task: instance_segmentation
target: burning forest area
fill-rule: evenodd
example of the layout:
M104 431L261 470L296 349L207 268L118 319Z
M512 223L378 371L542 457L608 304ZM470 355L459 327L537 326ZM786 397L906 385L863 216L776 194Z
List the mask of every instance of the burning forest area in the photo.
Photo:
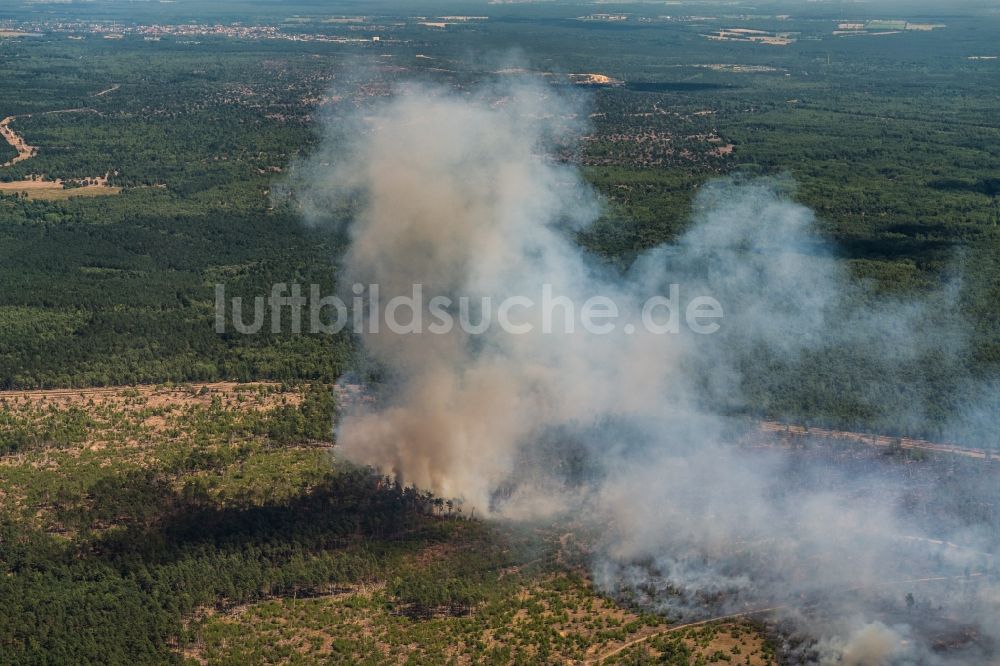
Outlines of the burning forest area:
M995 660L1000 636L1000 574L993 554L1000 536L1000 469L987 453L995 435L996 384L968 379L967 400L937 435L942 442L965 436L968 449L901 437L890 438L769 424L738 413L748 400L744 391L769 373L808 372L837 352L826 390L864 405L885 422L919 431L929 379L920 375L924 364L958 363L963 325L941 292L872 304L819 233L813 212L794 202L788 180L736 177L707 183L697 195L690 227L677 241L640 254L626 270L600 263L579 248L574 236L598 222L604 203L573 165L548 157L579 130L572 119L587 118L585 102L528 79L457 92L420 84L405 85L358 117L329 123L317 155L296 164L290 181L311 225L339 225L350 240L340 276L344 284L379 284L382 303L407 296L413 283L436 295L502 300L549 285L570 304L601 294L632 314L674 285L715 297L725 310L721 326L711 335L624 327L610 332L545 332L541 314L525 309L524 320L539 325L521 332L402 334L370 325L361 332L365 363L380 375L370 387L345 386L343 408L336 432L339 455L380 470L398 483L428 490L485 520L566 530L581 551L577 563L595 588L624 604L681 624L735 618L755 622L773 637L782 663L865 664L981 664ZM351 214L337 219L328 212L347 206Z

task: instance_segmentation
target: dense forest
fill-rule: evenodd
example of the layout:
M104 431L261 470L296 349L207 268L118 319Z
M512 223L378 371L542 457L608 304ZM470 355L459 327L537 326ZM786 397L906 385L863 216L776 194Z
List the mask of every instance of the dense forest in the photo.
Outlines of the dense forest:
M8 193L0 198L0 320L0 386L11 388L103 385L230 378L333 381L353 364L349 336L215 334L212 325L213 286L225 282L229 296L262 296L273 282L316 283L331 291L343 239L330 229L307 227L295 205L271 196L295 158L309 153L323 116L348 111L386 92L393 82L414 77L461 88L492 76L490 68L466 61L463 50L474 39L485 51L515 39L524 46L526 66L558 72L599 71L628 85L578 88L591 128L562 158L576 162L607 202L604 216L578 237L583 247L624 270L641 251L678 238L691 220L691 202L704 182L723 175L777 176L794 183L793 197L816 211L820 228L871 297L919 295L959 281L958 312L970 332L961 358L925 370L928 394L919 397L932 421L943 421L962 396L956 370L971 380L992 376L1000 363L998 181L1000 130L989 111L997 101L997 68L966 56L989 48L974 19L953 17L945 31L847 39L829 35L830 19L806 16L780 28L803 36L796 44L765 49L747 43L710 42L684 22L629 21L619 26L559 19L543 11L533 21L517 21L502 13L493 20L436 31L379 20L371 29L392 37L392 45L181 37L67 40L63 34L0 40L5 94L1 112L38 153L0 171L3 182L40 177L70 181L106 176L110 186L125 188L115 196L59 198ZM887 428L867 403L813 381L823 375L844 389L858 363L834 352L785 369L763 359L768 377L748 371L743 409L749 413L858 428ZM342 30L338 25L304 19L280 23L291 34ZM892 402L895 388L883 387L884 398Z

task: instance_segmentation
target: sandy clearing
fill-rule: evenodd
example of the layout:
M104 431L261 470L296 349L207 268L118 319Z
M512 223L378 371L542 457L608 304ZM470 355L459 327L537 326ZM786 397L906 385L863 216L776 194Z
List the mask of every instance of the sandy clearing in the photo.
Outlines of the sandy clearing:
M47 190L57 188L61 189L63 186L62 180L52 181L37 179L28 179L24 180L7 182L0 182L0 191L18 191Z
M104 176L75 180L72 187L67 187L67 183L61 179L49 180L36 176L18 181L0 182L0 193L25 193L28 199L35 200L63 200L79 196L88 197L111 195L118 195L123 188L108 185L109 173Z
M266 411L286 405L294 407L301 404L303 395L300 390L293 389L282 391L280 384L269 382L240 383L232 382L214 382L193 384L121 386L96 388L10 391L0 391L0 410L25 413L53 410L81 409L89 413L99 413L103 410L110 409L135 419L151 434L164 433L172 424L171 414L192 409L206 410L218 403L223 409L247 411ZM103 449L105 437L89 437L78 446L64 449L68 452ZM20 464L22 458L15 456L0 456L0 464ZM130 444L137 444L136 440L130 440Z
M16 116L9 116L0 121L0 133L10 146L14 148L18 153L15 157L1 165L3 167L8 167L30 158L37 154L37 148L28 144L23 137L19 135L10 127L10 123L18 117Z
M583 85L615 86L623 84L624 82L604 74L596 73L576 73L567 75L574 84Z
M77 187L65 188L63 181L23 180L4 183L0 181L0 193L17 194L24 192L29 200L63 200L78 197L91 197L117 195L121 193L122 188L103 184L93 184Z
M81 197L88 197L113 196L121 193L122 188L113 186L92 185L83 187L69 188L61 188L41 189L28 193L28 200L64 200Z

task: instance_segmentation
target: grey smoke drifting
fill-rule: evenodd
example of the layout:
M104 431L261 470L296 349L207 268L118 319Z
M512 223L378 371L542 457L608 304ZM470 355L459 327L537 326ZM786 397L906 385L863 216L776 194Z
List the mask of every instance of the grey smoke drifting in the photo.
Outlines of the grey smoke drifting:
M382 302L410 294L415 282L429 295L496 299L537 294L544 283L577 307L595 294L614 299L628 321L648 298L679 284L685 298L711 294L724 305L726 316L719 334L633 332L542 334L538 311L525 312L536 332L518 336L495 329L474 337L457 328L445 334L399 334L383 329L362 336L369 357L392 372L390 387L374 406L356 408L344 416L337 435L340 454L499 517L520 519L583 514L607 527L593 564L595 579L604 589L681 617L767 608L811 640L795 654L803 661L851 664L928 663L944 658L925 650L910 622L887 611L913 590L917 609L941 607L951 622L981 625L998 611L995 581L979 574L994 571L995 524L953 523L928 511L916 518L896 510L908 494L905 466L788 454L778 447L735 447L741 424L726 415L745 406L745 388L767 382L772 367L808 365L827 350L845 350L852 373L831 375L829 391L852 399L860 410L890 416L905 428L922 422L930 389L913 368L952 363L962 344L961 328L949 308L949 290L918 302L881 302L872 308L813 229L812 213L783 195L781 183L719 181L700 192L691 229L677 244L648 252L623 276L582 253L572 235L598 218L601 203L574 168L551 160L552 145L568 143L580 132L578 106L544 86L525 82L464 93L408 86L362 115L333 125L328 142L299 171L308 181L299 193L317 220L333 209L350 211L350 248L343 262L342 285L378 283ZM563 463L570 453L586 462L571 474ZM991 412L970 407L980 431ZM886 381L898 389L887 398Z

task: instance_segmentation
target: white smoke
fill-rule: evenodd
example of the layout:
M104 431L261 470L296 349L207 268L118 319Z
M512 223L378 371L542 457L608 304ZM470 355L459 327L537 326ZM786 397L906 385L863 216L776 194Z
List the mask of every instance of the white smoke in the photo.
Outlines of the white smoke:
M830 638L820 641L818 647L820 663L824 666L840 665L845 666L886 666L906 660L912 662L913 653L908 649L907 642L898 630L891 628L880 622L872 622L856 628L844 638Z
M340 166L320 172L314 192L350 192L364 202L350 228L351 248L345 260L345 283L378 283L382 303L412 292L412 284L421 283L425 294L500 300L525 294L537 299L543 283L577 307L595 294L612 298L624 309L636 310L637 284L613 280L583 258L570 232L591 222L599 211L596 198L573 168L551 162L545 148L574 128L571 111L545 87L523 85L497 98L493 89L471 97L407 88L364 119L353 140L336 142ZM520 447L542 429L563 423L587 422L602 414L649 414L677 408L661 399L679 359L682 342L667 343L640 330L633 337L542 334L541 311L526 313L538 334L512 335L496 329L474 337L457 328L449 333L401 336L386 330L364 336L369 355L398 374L396 392L374 412L353 414L344 420L337 438L344 456L391 470L406 481L487 509L491 492L512 473Z
M884 370L899 371L898 402L888 410L905 425L923 419L922 381L902 371L929 359L952 359L962 343L961 328L948 313L949 289L919 302L880 302L876 308L862 306L866 297L815 233L812 212L788 200L781 183L716 182L698 195L692 229L677 243L642 256L624 276L581 253L572 234L597 219L601 203L574 168L551 160L551 149L579 134L579 106L537 83L523 83L462 93L409 85L349 122L338 121L312 160L298 168L308 179L300 194L317 220L334 210L350 212L350 249L343 261L342 285L378 283L383 304L421 284L426 295L472 298L537 297L544 283L577 307L595 294L615 300L625 322L641 311L644 300L680 284L686 298L710 294L724 305L726 317L718 335L655 334L639 326L634 332L546 334L537 309L526 313L535 332L517 336L495 328L474 336L456 328L445 334L399 334L383 329L361 336L369 357L392 372L390 386L375 406L346 413L337 435L340 454L486 512L527 518L580 509L608 527L595 564L595 581L607 588L676 615L691 615L712 607L734 612L772 605L787 618L798 618L797 605L820 604L846 628L833 637L817 629L814 659L847 664L896 663L912 649L899 650L901 630L867 619L869 608L903 595L890 581L904 580L910 563L938 562L947 575L984 563L981 556L952 557L939 546L928 547L928 526L898 518L899 478L801 461L774 450L750 451L733 446L733 421L720 414L742 405L744 385L768 380L768 363L795 364L823 350L846 349L855 367L874 369L871 376L831 376L830 391L851 390L860 409L884 409ZM972 617L996 609L996 596L981 595L965 609ZM971 552L988 549L974 528L963 533ZM585 460L583 470L567 471L569 453ZM935 593L935 603L946 604L951 592ZM937 326L933 335L919 334L928 321ZM803 391L805 408L817 397Z

